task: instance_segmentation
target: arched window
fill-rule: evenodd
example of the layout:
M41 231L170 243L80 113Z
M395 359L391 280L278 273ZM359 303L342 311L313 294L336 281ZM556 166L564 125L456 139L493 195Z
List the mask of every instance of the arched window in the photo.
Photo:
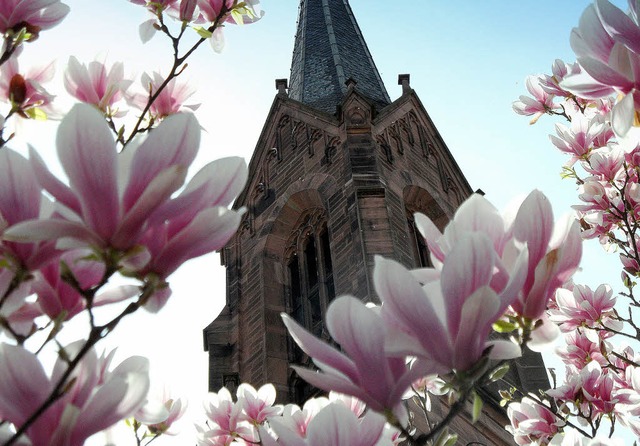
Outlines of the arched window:
M312 209L303 214L290 237L285 257L286 272L287 278L285 286L289 313L297 322L318 337L326 337L324 326L324 315L329 304L335 296L335 290L328 229L326 223L326 215L324 209ZM303 402L318 391L307 384L293 372L289 379L293 395L291 395L295 402ZM311 365L310 359L292 340L289 344L289 362L294 364L307 366Z
M428 247L424 238L416 226L414 215L415 214L407 210L407 221L409 232L409 242L413 251L415 266L421 268L433 266L431 261Z

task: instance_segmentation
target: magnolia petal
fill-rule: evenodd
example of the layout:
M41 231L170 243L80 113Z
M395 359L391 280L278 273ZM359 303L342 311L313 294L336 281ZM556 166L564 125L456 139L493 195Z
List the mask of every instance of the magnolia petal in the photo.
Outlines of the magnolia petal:
M5 240L20 242L29 242L58 239L68 237L80 240L92 245L103 246L102 240L93 232L88 229L81 223L58 219L45 219L43 220L29 220L15 225L7 229L2 235Z
M137 149L131 162L129 181L124 192L123 201L124 212L129 211L135 204L153 179L163 171L174 166L179 166L185 170L190 166L196 156L200 141L200 130L198 122L192 114L182 113L169 116L155 129L151 131L148 137Z
M22 425L48 396L52 387L42 365L36 356L23 348L2 343L0 347L0 417L17 425ZM45 413L44 417L51 418L51 413ZM25 371L29 371L28 375Z
M23 156L8 148L3 148L0 152L0 214L9 226L21 221L38 217L40 209L41 194L40 187L29 162Z
M541 319L542 323L531 333L531 339L527 344L528 348L535 352L542 352L548 350L553 347L553 344L560 334L560 329L556 324L552 322L545 316Z
M209 40L213 50L217 53L221 53L223 51L225 44L225 40L223 32L222 27L217 27L214 31L212 35Z
M83 408L82 412L79 417L73 438L77 440L86 438L93 434L109 427L118 421L132 415L145 402L149 388L149 378L148 374L149 364L147 358L137 357L130 357L124 361L111 373L107 382L99 388Z
M76 193L81 204L83 220L103 239L107 239L114 233L119 217L119 207L117 187L117 154L113 137L102 115L95 107L85 104L76 104L60 124L56 142L59 158L69 178L70 186Z
M354 362L342 353L336 350L324 342L316 338L302 327L287 314L283 313L281 315L284 324L292 337L301 349L315 360L328 365L342 373L353 381L357 379L358 375Z
M521 205L514 221L514 235L517 240L527 244L529 255L529 266L535 266L545 254L553 231L553 214L550 202L542 192L538 190L533 190L527 197Z
M500 301L498 297L492 289L487 286L479 289L469 296L463 306L460 312L460 326L458 331L455 336L455 343L453 347L454 362L453 367L459 370L465 370L474 364L479 358L482 353L486 341L491 331L492 324L502 315L496 313L500 307Z
M139 36L143 44L151 40L156 33L156 29L155 27L156 23L156 19L150 19L139 25Z
M238 212L221 207L206 209L198 214L190 224L172 238L157 257L151 261L153 271L166 277L175 271L185 261L222 248L236 231L241 221L242 212Z
M637 54L640 55L640 28L633 22L631 18L618 8L605 0L596 0L595 5L603 27L614 40L622 43Z
M358 438L358 423L354 414L343 405L333 403L324 408L313 418L309 424L307 432L307 443L311 446L345 446L349 445L358 446L362 446L366 444L362 440Z
M498 340L494 341L490 341L485 345L492 348L489 354L489 359L500 360L504 360L517 358L522 356L522 352L519 346L513 342L504 340Z
M467 298L480 288L490 283L494 269L496 256L492 242L484 233L468 233L459 239L447 257L447 261L442 269L441 284L446 309L448 329L452 333L458 332L461 322L461 310Z
M34 148L29 145L29 157L33 170L40 185L56 199L56 201L62 204L74 212L78 215L82 214L80 202L74 192L66 185L51 173L46 166L45 162Z
M118 248L125 249L136 243L141 229L147 219L156 208L170 197L172 193L181 187L184 182L187 173L185 167L180 165L176 165L170 167L163 171L153 178L142 193L138 196L137 200L125 214L123 219L116 233L111 240L113 246Z
M626 95L623 99L617 102L612 109L612 113L611 124L615 134L621 138L627 134L633 125L635 118L635 109L633 95L631 93Z
M124 285L106 291L98 295L94 300L93 305L96 306L100 306L120 302L127 299L131 298L135 296L140 292L140 287L133 285Z
M373 278L375 290L383 304L381 313L389 312L393 314L392 318L402 324L404 328L417 338L424 349L432 353L443 351L442 343L449 339L449 335L440 320L432 302L408 270L395 261L376 256ZM431 282L435 286L439 286L439 282Z
M605 63L590 57L584 57L577 59L581 67L594 79L602 84L618 88L624 91L630 91L634 86L632 81Z
M387 360L384 353L385 334L380 316L365 306L363 302L351 296L341 296L332 302L327 312L326 319L327 328L333 339L339 343L341 347L357 366L360 376L359 385L373 394L376 399L383 400L386 396L388 383L392 381L389 369L386 365Z

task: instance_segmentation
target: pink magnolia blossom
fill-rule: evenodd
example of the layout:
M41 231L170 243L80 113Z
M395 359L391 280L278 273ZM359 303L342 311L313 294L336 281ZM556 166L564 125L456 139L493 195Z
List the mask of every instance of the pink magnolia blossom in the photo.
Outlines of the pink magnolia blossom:
M102 116L94 107L81 104L75 106L63 120L59 128L57 140L58 154L69 180L69 187L51 174L35 151L31 150L31 161L42 185L59 203L73 213L72 217L26 222L8 229L5 234L21 240L71 237L91 245L100 247L111 246L117 249L126 250L134 246L145 228L145 224L151 213L167 200L183 183L187 168L195 157L199 141L199 133L197 121L191 115L178 115L164 122L136 149L129 164L124 166L126 159L118 156L113 136ZM119 175L118 163L122 167Z
M178 83L177 78L173 78L165 87L151 105L149 112L153 119L159 120L180 112L186 109L194 111L199 107L200 104L186 105L185 102L195 91L188 83ZM165 80L160 73L154 72L152 77L145 73L142 75L141 82L144 89L144 93L138 93L131 95L128 99L130 104L142 110L144 109L151 95L155 93L164 82Z
M522 95L520 96L519 100L513 103L513 110L519 114L529 116L533 115L531 122L531 124L535 123L542 115L551 112L559 106L553 102L554 96L548 93L540 86L540 78L536 76L529 76L526 80L526 85L529 92L533 97Z
M554 226L551 205L545 196L540 191L534 191L525 200L520 207L514 221L513 231L514 243L526 243L528 250L528 273L524 286L512 306L516 313L531 319L540 318L547 307L547 302L554 297L556 289L569 280L578 267L582 253L582 242L577 221L568 216L558 222Z
M636 119L635 110L640 109L640 79L638 75L640 63L640 28L636 14L627 15L607 0L598 0L584 11L578 27L573 30L571 37L571 44L583 71L579 74L568 76L560 85L564 88L582 97L594 99L618 93L626 96L616 104L613 110L612 125L617 134L621 136L626 134Z
M266 384L256 391L251 385L244 383L238 387L237 393L238 403L242 409L242 413L241 418L251 423L256 425L264 423L268 417L279 415L282 410L281 406L274 406L276 395L275 387L271 384Z
M440 279L421 284L410 272L396 262L377 257L374 272L374 284L377 294L382 302L382 315L386 323L392 330L387 345L387 350L396 354L413 355L438 364L446 370L466 371L481 358L488 347L492 347L491 357L504 359L520 356L520 347L508 341L488 341L493 325L514 300L524 281L526 270L526 260L522 256L510 281L499 295L490 286L496 266L496 256L488 238L482 234L469 234L460 239L447 256Z
M33 445L70 446L81 446L88 437L111 426L118 421L131 415L145 400L149 385L148 374L148 362L145 358L137 357L128 358L112 371L104 369L104 362L91 350L82 360L69 379L66 392L27 429L26 436ZM35 355L20 347L0 344L0 418L20 427L48 397L54 386L67 368L67 362L61 359L56 362L51 379L47 376L42 365ZM64 348L70 358L74 358L83 344L78 342Z
M525 282L517 292L519 296L509 304L517 313L531 319L540 318L556 289L569 279L578 266L582 250L578 223L570 218L565 218L554 225L551 207L546 197L539 191L532 191L517 209L501 215L483 196L475 194L462 204L443 233L424 215L416 213L416 224L427 242L432 260L437 270L444 269L443 263L464 237L482 234L488 239L493 252L481 259L490 259L495 268L487 285L498 294L504 293L510 278L521 271L520 257L527 251L528 262ZM459 248L461 258L466 255L463 248ZM460 274L469 276L461 270ZM470 271L477 271L470 266Z
M604 346L600 344L604 342L593 330L575 330L565 336L566 345L557 349L556 353L565 363L574 367L579 370L584 368L590 361L596 361L603 366L608 365L607 360L603 355L601 351Z
M211 45L215 52L221 52L225 45L223 30L221 23L225 22L229 23L246 24L253 23L259 20L265 14L258 8L259 0L248 0L244 2L242 7L238 7L238 0L198 0L198 6L204 21L211 23L218 23L218 25L209 38Z
M520 403L511 403L508 407L507 412L511 425L506 426L506 430L510 432L518 445L545 444L559 431L559 427L562 427L563 422L559 419L548 409L539 403L528 397L524 397Z
M389 357L385 352L385 328L379 314L373 309L367 308L363 302L351 296L343 296L334 300L327 311L326 322L328 330L334 340L341 345L342 352L317 339L286 314L282 314L283 320L291 335L304 352L310 356L321 371L317 372L294 365L295 370L304 380L317 387L328 391L332 390L359 398L373 411L383 412L387 410L392 411L401 424L407 422L407 413L402 401L402 396L411 383L422 376L444 371L440 366L432 362L417 361L409 368L402 357Z
M584 326L592 328L597 327L601 327L605 321L613 316L613 311L616 301L611 288L607 285L601 285L594 291L587 286L577 285L571 291L560 288L556 293L557 308L551 312L552 320L558 323L562 331L567 332L574 331L577 327Z
M294 404L288 404L284 407L280 418L278 418L278 422L285 426L291 431L295 433L301 438L305 438L310 421L316 416L318 412L330 403L329 399L325 397L318 397L306 400L302 408Z
M560 150L571 155L572 157L568 165L572 165L578 160L586 158L593 149L600 147L595 143L601 144L599 138L601 134L606 133L610 136L614 136L605 123L595 119L589 119L581 115L577 115L572 120L570 129L560 124L556 124L556 132L558 136L550 135L551 142Z
M9 148L3 148L0 152L0 256L14 272L22 268L29 270L35 270L59 255L53 242L18 243L7 240L2 233L9 227L28 220L40 218L41 214L41 205L43 198L35 173L27 159Z
M571 64L567 64L560 59L556 59L552 66L552 76L544 75L539 78L540 87L550 95L561 97L567 97L572 95L560 86L560 82L568 75L578 74L580 71L580 67L578 63Z
M116 63L109 70L102 62L92 61L86 66L80 63L75 57L71 56L64 74L64 84L67 91L78 100L94 105L109 116L121 116L115 104L122 99L132 82L124 78L124 69L122 63Z
M0 67L0 99L4 100L10 103L13 111L23 118L45 118L49 115L54 114L52 103L54 96L50 94L43 88L42 84L51 80L54 74L54 67L53 63L27 72L21 72L17 58L14 56Z
M69 7L58 0L5 0L0 3L0 32L4 34L10 31L16 32L25 27L29 33L33 34L32 40L38 37L39 31L53 27L60 23L69 12Z
M181 398L173 398L166 388L161 392L150 391L148 398L144 405L134 414L134 418L138 421L146 425L150 433L156 435L177 435L175 428L174 423L180 419L184 414L187 408L186 402Z
M84 249L68 250L60 257L59 261L52 262L40 268L35 274L35 278L32 284L32 290L37 296L37 304L41 311L52 319L56 319L64 315L63 320L69 320L85 309L87 305L86 299L72 286L63 279L61 264L62 262L83 290L88 290L98 285L103 278L105 267L104 263L91 258L92 250ZM120 301L135 296L139 291L138 287L129 285L115 288L97 295L92 302L92 306L95 307Z
M264 446L392 446L391 442L379 442L384 438L385 418L381 415L369 411L360 419L341 403L331 403L322 409L310 422L305 439L301 438L297 433L290 430L275 419L270 420L270 426L277 436L277 440L272 437L264 428L260 427L260 438Z
M218 392L209 395L209 401L205 408L206 414L209 421L209 430L201 430L198 436L199 445L227 445L237 440L243 445L242 439L251 442L257 440L257 432L252 424L242 419L242 406L234 401L231 395L227 389L223 387Z

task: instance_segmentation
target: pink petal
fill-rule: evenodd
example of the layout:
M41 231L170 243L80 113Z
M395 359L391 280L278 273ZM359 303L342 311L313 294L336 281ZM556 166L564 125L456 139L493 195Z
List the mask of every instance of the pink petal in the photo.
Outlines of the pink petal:
M288 315L282 312L283 322L294 340L302 350L317 361L328 365L342 373L352 381L356 381L359 377L353 361L324 342L316 338L303 328Z
M111 240L113 246L122 249L126 249L136 242L139 237L139 233L147 219L157 207L167 200L173 192L180 188L184 181L186 174L186 169L181 165L172 166L161 172L154 178L150 182L137 200L125 214L123 219L116 233Z
M48 192L60 203L67 207L79 216L82 216L81 204L73 191L50 172L46 166L46 164L39 154L30 145L29 150L29 156L32 167L38 181L43 188Z
M29 242L58 239L66 237L77 239L96 246L103 246L102 240L94 233L89 230L83 224L60 219L45 219L43 220L30 220L20 223L9 228L3 233L3 238L7 240L19 242Z
M56 141L59 157L69 178L71 188L76 192L81 204L83 217L88 226L104 239L108 239L114 232L119 218L119 208L117 188L115 143L103 116L92 106L85 104L79 104L74 106L60 124Z
M156 129L152 130L146 140L137 148L131 165L129 181L124 193L123 202L124 210L129 211L133 206L153 179L169 167L178 166L186 170L194 159L200 144L200 128L195 116L185 113L168 116Z
M441 278L442 292L445 300L448 330L452 333L458 332L461 322L461 310L464 306L467 298L480 288L490 283L494 269L496 255L491 241L482 233L467 234L459 240L447 257L447 261L443 267Z
M241 221L242 213L234 211L221 207L215 207L209 209L205 209L196 216L191 223L178 234L170 239L160 255L152 261L154 271L159 273L166 277L174 271L185 261L222 248L236 231Z
M7 224L11 225L21 221L38 217L40 210L41 193L40 188L33 171L28 161L18 153L10 149L5 148L0 151L0 214Z
M633 94L628 94L613 107L612 112L611 124L616 136L621 138L625 136L631 128L635 119L635 110Z
M602 25L615 41L621 42L626 46L640 56L640 28L624 12L605 0L596 0L596 6L597 12L601 20Z

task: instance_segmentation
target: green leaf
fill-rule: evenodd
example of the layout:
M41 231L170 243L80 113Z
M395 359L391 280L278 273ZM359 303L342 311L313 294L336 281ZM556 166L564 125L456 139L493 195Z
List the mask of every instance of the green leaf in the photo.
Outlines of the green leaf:
M193 28L201 38L206 39L211 38L213 34L212 32L201 26L195 26L197 27L193 27Z
M499 333L508 333L513 331L517 329L517 327L515 324L508 321L503 320L499 320L493 324L493 330Z
M490 373L489 377L489 381L493 382L497 381L503 378L509 370L509 365L510 364L506 363L501 366Z
M483 402L481 398L478 394L477 392L473 392L473 405L472 420L472 424L475 424L479 418L482 412Z

